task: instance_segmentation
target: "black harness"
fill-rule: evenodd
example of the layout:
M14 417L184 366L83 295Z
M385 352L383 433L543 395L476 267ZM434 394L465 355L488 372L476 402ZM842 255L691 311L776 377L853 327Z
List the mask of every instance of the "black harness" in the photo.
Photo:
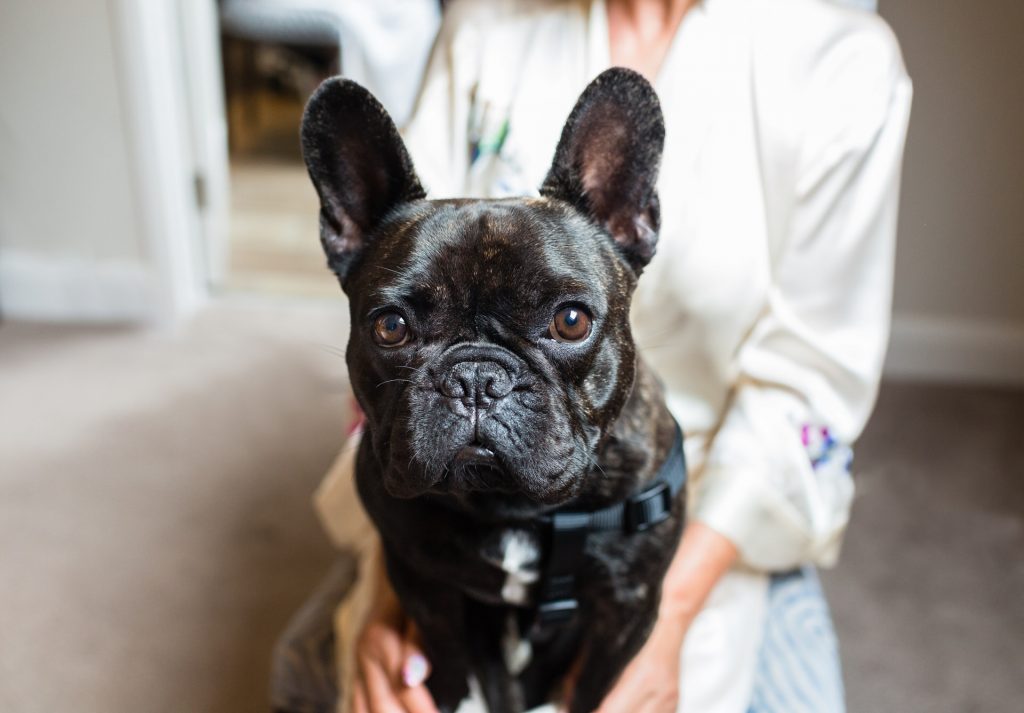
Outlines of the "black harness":
M623 501L596 511L584 512L569 509L556 511L543 519L550 523L550 537L546 564L540 581L536 624L543 627L565 623L573 616L578 608L576 596L576 580L583 558L587 538L594 533L617 532L629 535L647 530L670 516L674 499L686 485L687 471L683 449L683 435L677 424L674 444L654 479L642 490Z

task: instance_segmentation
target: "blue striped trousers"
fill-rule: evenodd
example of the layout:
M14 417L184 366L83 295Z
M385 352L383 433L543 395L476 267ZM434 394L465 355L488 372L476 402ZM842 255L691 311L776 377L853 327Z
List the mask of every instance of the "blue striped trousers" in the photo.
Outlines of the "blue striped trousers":
M764 636L755 677L753 695L748 713L844 713L845 705L838 646L827 604L815 570L809 567L772 577L769 587L769 599Z

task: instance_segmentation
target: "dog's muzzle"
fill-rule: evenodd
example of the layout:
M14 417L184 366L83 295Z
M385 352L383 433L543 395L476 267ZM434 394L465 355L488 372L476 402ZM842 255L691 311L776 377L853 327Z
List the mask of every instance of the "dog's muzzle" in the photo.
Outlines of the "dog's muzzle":
M431 370L435 389L450 401L456 413L480 419L480 411L487 411L509 395L517 387L522 369L517 358L501 348L489 345L467 344L452 348L443 356L439 365Z

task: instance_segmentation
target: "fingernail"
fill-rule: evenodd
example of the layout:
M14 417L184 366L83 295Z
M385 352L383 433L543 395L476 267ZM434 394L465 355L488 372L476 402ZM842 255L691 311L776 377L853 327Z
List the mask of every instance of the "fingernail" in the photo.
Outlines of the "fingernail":
M421 654L412 654L406 661L403 667L403 680L406 685L410 687L417 686L423 683L427 676L428 672L428 662Z

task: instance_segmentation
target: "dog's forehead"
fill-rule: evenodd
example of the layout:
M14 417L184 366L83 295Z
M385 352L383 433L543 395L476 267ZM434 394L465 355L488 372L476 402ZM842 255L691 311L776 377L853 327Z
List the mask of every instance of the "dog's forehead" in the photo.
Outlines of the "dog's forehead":
M542 304L556 294L576 293L593 297L606 294L615 281L617 271L609 269L611 249L606 237L578 213L558 202L540 199L428 201L397 220L374 259L382 291L406 297L413 291L436 302L470 298L479 305L491 298L506 298L514 291L519 298Z

